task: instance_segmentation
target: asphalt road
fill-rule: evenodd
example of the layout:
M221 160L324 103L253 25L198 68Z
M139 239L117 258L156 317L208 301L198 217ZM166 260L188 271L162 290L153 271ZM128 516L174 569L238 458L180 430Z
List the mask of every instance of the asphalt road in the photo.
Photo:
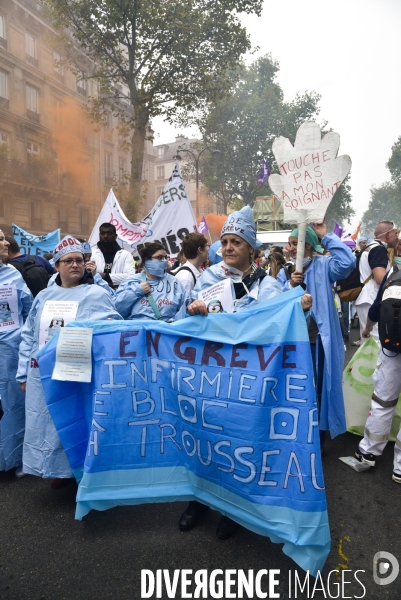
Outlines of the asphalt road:
M141 596L140 584L141 570L173 569L241 569L245 570L278 569L278 585L275 589L280 598L366 598L370 600L398 600L401 596L401 575L389 585L377 585L372 577L373 557L379 551L389 552L401 561L401 537L398 529L401 486L391 481L393 444L389 444L374 470L358 474L338 460L340 456L353 455L359 439L350 433L326 442L323 460L332 542L331 551L322 574L322 580L313 594L314 579L310 579L310 589L295 593L294 584L295 570L303 583L305 575L281 550L281 546L242 528L232 538L224 542L216 539L215 530L220 515L211 511L200 525L190 532L181 533L178 528L178 519L186 503L144 505L137 507L121 507L103 512L92 511L80 522L74 519L76 489L74 485L60 490L52 490L48 481L29 476L19 480L4 474L0 477L0 599L9 600L139 600ZM339 588L335 572L328 581L330 570L342 570L343 586ZM352 329L351 339L355 339L357 331ZM346 357L351 358L351 346ZM293 582L289 586L290 572ZM169 597L163 591L162 598Z

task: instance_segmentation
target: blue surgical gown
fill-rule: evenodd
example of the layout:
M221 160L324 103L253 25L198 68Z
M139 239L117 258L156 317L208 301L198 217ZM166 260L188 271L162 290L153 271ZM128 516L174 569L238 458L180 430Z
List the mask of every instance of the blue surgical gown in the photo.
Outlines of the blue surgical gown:
M18 364L18 350L21 338L21 328L28 315L33 299L32 295L19 272L14 267L0 263L0 287L12 286L16 288L18 303L18 318L19 328L9 332L0 330L0 392L1 402L4 414L0 422L0 470L8 470L22 465L22 452L25 424L25 395L15 378Z
M321 430L329 430L332 438L346 431L344 404L342 388L342 375L344 359L344 345L337 310L335 306L332 288L334 282L347 277L355 265L356 259L349 247L344 244L336 234L330 232L321 240L324 247L330 251L330 256L315 256L305 272L306 291L313 296L313 305L310 312L317 325L324 351L324 368L322 394L319 426ZM281 270L278 277L284 291L291 288L286 278L285 273Z
M75 321L86 320L122 319L114 307L113 298L103 289L96 285L82 284L72 288L64 288L55 283L39 293L35 299L25 324L22 329L17 380L21 382L27 381L26 398L26 428L23 451L23 472L47 478L69 478L73 476L68 460L61 443L46 404L36 359L39 343L40 322L43 309L46 301L79 301L76 317Z

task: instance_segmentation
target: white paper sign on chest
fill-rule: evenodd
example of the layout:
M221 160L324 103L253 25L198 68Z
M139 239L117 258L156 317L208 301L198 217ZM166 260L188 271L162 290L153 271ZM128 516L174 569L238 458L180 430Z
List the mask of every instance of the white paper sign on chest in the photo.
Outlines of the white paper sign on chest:
M269 183L273 192L283 205L285 222L298 224L299 228L297 266L299 268L298 262L303 260L304 239L307 223L322 223L329 205L335 193L351 169L351 158L347 155L337 156L340 143L340 136L334 132L329 132L322 138L319 124L308 120L298 128L294 147L287 138L281 137L275 139L272 149L281 174L274 174L270 176Z

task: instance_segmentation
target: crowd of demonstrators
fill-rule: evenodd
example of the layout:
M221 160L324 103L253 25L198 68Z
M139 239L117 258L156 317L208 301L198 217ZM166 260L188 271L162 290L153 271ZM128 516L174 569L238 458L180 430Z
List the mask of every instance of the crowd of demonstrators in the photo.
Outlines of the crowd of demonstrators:
M336 234L327 232L325 223L307 227L303 271L295 271L299 230L292 231L289 238L289 256L278 246L271 247L269 254L259 252L253 215L249 206L228 217L221 231L220 240L209 246L203 234L191 233L183 241L181 255L174 270L169 272L169 258L163 243L155 242L144 245L140 250L141 269L137 274L132 256L118 245L115 227L107 222L100 226L100 240L95 248L68 235L57 245L53 257L56 271L47 286L33 298L18 270L12 267L13 261L22 264L28 257L0 234L0 287L14 286L18 300L18 328L0 332L2 371L0 382L1 410L4 414L0 421L0 471L18 467L18 474L30 474L52 479L52 487L61 487L71 480L72 472L46 405L37 362L37 352L64 323L60 314L44 324L48 314L45 309L47 301L77 302L76 320L121 319L156 319L169 322L193 315L208 316L207 307L197 294L224 280L231 277L235 312L245 311L300 284L306 291L301 300L307 318L321 433L330 430L332 438L345 430L344 402L341 382L344 357L344 344L332 289L335 281L345 278L355 266L355 256ZM361 282L367 281L356 304L364 338L373 333L373 326L380 316L380 295L387 280L386 271L390 268L386 248L394 248L394 273L401 262L401 246L398 242L399 231L393 222L383 221L375 228L375 241L360 239L360 247L367 243L360 261ZM381 353L374 377L375 392L365 434L357 453L360 460L374 464L375 459L383 450L401 385L400 353L394 360ZM191 530L209 509L202 504L193 500L182 515L179 524L182 530ZM239 525L222 516L216 532L219 539L228 539ZM395 450L394 480L401 483L401 435ZM0 307L0 321L7 318L10 306ZM48 339L43 339L43 330L48 327ZM54 271L50 264L46 272Z
M32 295L17 269L7 264L9 243L6 239L4 234L0 229L0 290L9 289L9 298L0 298L0 321L2 325L0 332L0 470L9 470L16 467L16 476L22 475L22 452L25 424L25 401L24 394L17 383L16 378L18 363L18 352L21 339L21 329L27 317L33 301Z
M47 301L58 301L63 304L74 300L77 304L74 320L80 321L87 320L122 319L116 311L110 294L94 283L92 275L85 269L84 258L80 242L71 236L66 236L57 246L53 255L57 274L54 284L39 293L33 302L30 312L20 332L21 340L19 351L19 360L16 378L21 385L22 391L26 392L25 405L25 434L23 448L23 473L52 478L52 487L61 487L73 477L67 457L62 446L46 404L37 361L37 352L44 343L43 331L52 324L43 322L46 317L45 309ZM58 319L59 326L62 320Z
M153 242L141 248L140 253L143 266L142 272L132 276L122 282L115 295L115 307L125 320L144 319L154 319L170 321L180 318L183 313L188 295L178 278L167 272L168 255L162 243L158 242Z
M342 384L342 373L344 365L344 347L340 325L334 300L332 288L335 281L346 277L355 266L355 258L352 252L335 233L327 233L326 224L314 224L314 229L307 226L304 258L302 271L294 270L289 280L280 271L278 278L283 291L303 284L314 299L308 329L314 369L319 418L319 428L321 432L321 442L323 443L325 431L329 430L332 437L346 431ZM292 259L296 262L298 241L298 229L294 229L289 236L289 242ZM322 256L323 250L318 238L331 255Z
M96 272L107 282L110 287L115 288L119 286L123 281L135 273L135 266L133 258L129 251L123 250L117 242L117 234L115 226L110 223L103 223L99 229L99 241L92 251L92 258L96 265Z

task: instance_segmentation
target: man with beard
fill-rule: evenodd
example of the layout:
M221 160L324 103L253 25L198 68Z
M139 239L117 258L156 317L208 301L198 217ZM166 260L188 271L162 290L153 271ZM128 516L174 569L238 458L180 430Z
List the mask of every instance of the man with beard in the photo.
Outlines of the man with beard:
M99 229L99 241L93 249L92 258L96 263L96 272L114 289L118 287L122 281L135 274L135 267L132 255L127 251L122 249L117 242L117 235L115 226L110 223L103 223Z

